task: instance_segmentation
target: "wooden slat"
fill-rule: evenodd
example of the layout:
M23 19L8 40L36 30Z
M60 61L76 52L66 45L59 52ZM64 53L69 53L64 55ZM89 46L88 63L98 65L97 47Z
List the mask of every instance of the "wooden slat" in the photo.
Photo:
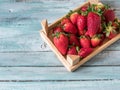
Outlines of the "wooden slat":
M53 52L7 52L9 53L3 52L5 53L0 53L0 67L3 66L11 66L15 67L14 66L18 67L21 66L19 67L26 66L35 66L33 67L41 66L45 67L50 66L56 66L54 67L64 66L60 63L62 62L59 62L57 57L56 56ZM120 65L120 51L103 51L103 52L99 54L93 58L84 65L82 66L102 66L102 65L104 66L111 65L115 66Z
M84 90L112 90L116 89L114 90L119 90L120 86L120 81L118 80L112 80L110 81L73 81L67 82L69 81L65 82L67 81L55 82L57 81L53 82L0 82L0 86L1 90L17 90L15 89L20 90L79 90L77 89Z
M117 67L109 67L103 66L101 67L82 67L75 72L73 73L67 72L65 68L63 67L0 67L0 81L5 80L94 80L99 79L97 80L102 79L100 80L109 79L120 79L120 67L116 66Z

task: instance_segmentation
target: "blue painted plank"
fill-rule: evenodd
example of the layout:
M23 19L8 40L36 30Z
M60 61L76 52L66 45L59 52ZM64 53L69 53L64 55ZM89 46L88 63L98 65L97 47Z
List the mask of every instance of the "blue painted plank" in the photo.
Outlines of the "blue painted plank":
M55 66L59 67L57 66L63 67L63 66L59 60L58 59L53 52L2 52L4 53L0 53L0 67L5 66L19 67L28 66L32 66L37 67L42 66L46 67L45 66L49 67L47 66ZM117 66L119 65L120 67L120 51L103 51L103 52L99 54L93 58L88 62L84 65L82 66L93 66L97 65L96 66L104 65L111 66L109 65L113 66Z
M32 81L37 80L99 80L112 79L116 79L116 80L120 79L120 68L119 66L115 66L111 67L109 66L105 67L107 66L104 66L100 67L82 67L77 70L77 71L72 73L68 72L67 71L64 67L0 67L0 81L5 80L34 80Z
M120 86L120 81L118 80L112 80L110 81L73 81L67 82L69 81L64 82L66 81L56 82L57 81L53 82L0 82L0 86L1 90L112 90L116 89L114 90L119 90Z

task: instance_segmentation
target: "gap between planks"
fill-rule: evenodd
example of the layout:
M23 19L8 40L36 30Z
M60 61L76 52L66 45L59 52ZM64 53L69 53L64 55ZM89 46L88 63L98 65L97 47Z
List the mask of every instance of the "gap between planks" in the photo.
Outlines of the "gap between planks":
M89 81L87 82L92 81L120 81L120 79L87 79L83 80L85 79L82 79L78 80L0 80L0 82L76 82L80 81L78 82Z
M0 51L0 53L36 53L39 52L37 53L42 52L51 52L52 53L54 51L48 50L44 51ZM107 50L107 47L106 50L103 51L120 51L120 50Z
M0 67L39 67L37 68L46 67L65 67L62 65L58 65L54 66L50 65L45 66L33 65L34 66L30 65L20 65L22 66L17 65L17 66L6 65L4 66L5 65L1 66ZM80 67L120 67L120 65L85 65L85 64Z

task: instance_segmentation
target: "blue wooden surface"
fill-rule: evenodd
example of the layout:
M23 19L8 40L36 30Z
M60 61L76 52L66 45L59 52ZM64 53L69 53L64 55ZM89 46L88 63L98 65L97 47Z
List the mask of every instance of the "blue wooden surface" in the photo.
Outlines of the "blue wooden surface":
M119 90L120 88L120 40L119 40L115 43L93 58L88 62L73 73L68 72L58 60L57 58L47 45L43 41L39 35L39 31L41 27L40 23L42 19L48 19L49 23L51 23L69 11L69 10L75 8L87 0L0 0L0 90L74 90L114 90L112 89ZM102 2L110 4L112 7L116 8L116 14L120 19L120 1L118 0L102 0Z

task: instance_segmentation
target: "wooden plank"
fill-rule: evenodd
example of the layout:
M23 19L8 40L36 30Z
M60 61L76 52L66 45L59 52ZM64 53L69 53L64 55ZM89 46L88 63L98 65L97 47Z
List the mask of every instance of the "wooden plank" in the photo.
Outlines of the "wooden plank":
M56 56L53 52L2 52L4 53L0 53L0 67L10 66L11 68L12 66L19 67L28 66L28 67L32 66L35 67L39 67L39 66L43 67L47 66L48 68L48 66L59 67L60 65L60 67L64 66L60 63L62 62L59 62L57 57ZM85 64L82 66L110 66L108 65L112 66L116 66L120 65L120 51L103 51L103 52L99 54L93 58Z
M50 51L49 47L45 44L47 43L44 43L42 39L40 38L39 33L30 34L24 35L20 35L14 34L13 37L8 37L7 39L6 36L7 33L5 33L5 35L2 36L5 37L5 38L1 38L0 41L0 49L1 53L3 51L9 51L7 52L12 51L45 51L43 50L48 51Z
M0 81L7 80L14 80L12 81L17 80L49 80L47 81L52 80L94 80L98 79L96 80L112 79L120 79L120 68L119 66L113 67L108 67L105 66L101 67L83 67L79 68L76 72L73 73L67 72L65 68L63 67L0 67Z
M56 82L57 81L53 82L55 81L51 82L0 82L0 86L1 90L17 90L15 89L20 90L74 90L72 89L76 90L80 89L81 90L112 90L116 89L114 90L119 90L120 86L120 81L118 80L111 80L109 81L68 81L70 82L66 81Z

